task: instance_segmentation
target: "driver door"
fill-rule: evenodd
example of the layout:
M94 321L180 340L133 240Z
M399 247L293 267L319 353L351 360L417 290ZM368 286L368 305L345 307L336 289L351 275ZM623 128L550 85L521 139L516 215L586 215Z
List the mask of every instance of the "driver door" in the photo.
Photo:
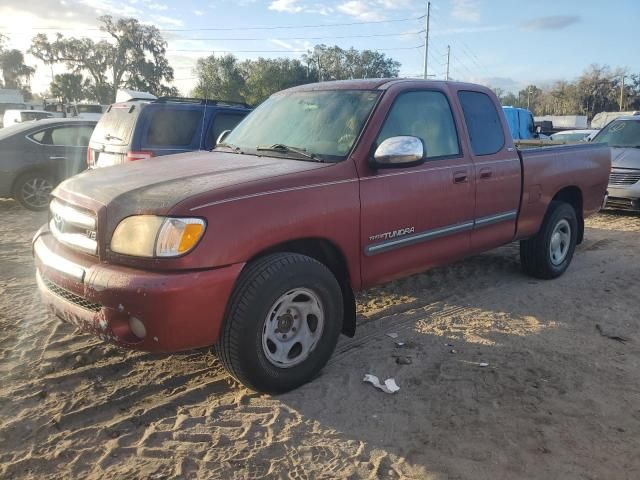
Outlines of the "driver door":
M379 133L372 151L387 138L405 135L421 138L426 151L426 160L424 164L414 167L372 170L361 178L361 214L362 280L365 287L417 272L467 254L470 250L470 234L472 229L475 195L474 167L464 153L458 134L462 130L457 123L447 96L444 91L432 89L400 92L396 97Z

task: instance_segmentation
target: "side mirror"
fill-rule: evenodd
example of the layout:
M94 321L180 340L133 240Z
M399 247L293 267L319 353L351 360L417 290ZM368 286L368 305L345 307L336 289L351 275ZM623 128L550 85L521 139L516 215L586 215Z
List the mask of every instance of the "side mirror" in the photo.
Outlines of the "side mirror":
M371 162L372 168L400 168L418 165L424 162L426 155L426 150L421 139L413 136L398 136L391 137L383 141L376 149Z
M542 131L542 126L539 125L535 127L535 133L540 134Z
M225 138L226 138L231 131L232 130L225 130L221 132L216 141L216 145L219 144L223 143Z

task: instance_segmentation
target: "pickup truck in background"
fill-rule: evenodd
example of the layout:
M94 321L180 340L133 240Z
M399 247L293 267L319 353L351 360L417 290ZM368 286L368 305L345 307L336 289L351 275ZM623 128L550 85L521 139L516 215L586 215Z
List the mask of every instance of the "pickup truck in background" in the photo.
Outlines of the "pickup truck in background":
M609 147L593 144L516 150L496 96L486 87L465 83L394 79L376 79L303 85L274 94L243 120L212 152L195 152L140 161L83 173L63 182L52 194L49 222L33 238L38 285L45 303L61 318L105 340L128 348L169 352L213 345L226 369L239 381L258 392L287 392L313 378L330 358L340 333L354 336L356 317L354 292L519 240L523 271L538 278L551 279L564 273L584 232L584 219L602 208L610 169Z

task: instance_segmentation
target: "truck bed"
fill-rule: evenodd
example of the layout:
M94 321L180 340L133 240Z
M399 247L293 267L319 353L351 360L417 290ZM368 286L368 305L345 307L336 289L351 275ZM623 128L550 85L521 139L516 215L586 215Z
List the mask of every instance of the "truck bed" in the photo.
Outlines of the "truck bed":
M608 176L611 168L611 155L609 147L605 144L583 144L559 145L522 149L517 149L522 165L522 201L517 230L517 238L525 238L536 233L540 226L548 206L556 193L567 188L574 188L582 201L584 218L599 211L602 206L602 200L606 192Z

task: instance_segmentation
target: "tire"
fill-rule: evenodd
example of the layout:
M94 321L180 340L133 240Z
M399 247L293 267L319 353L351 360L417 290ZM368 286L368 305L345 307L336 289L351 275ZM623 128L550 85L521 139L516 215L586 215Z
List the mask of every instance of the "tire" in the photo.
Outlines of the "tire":
M273 394L285 392L296 388L313 379L327 362L335 348L342 326L344 312L342 294L338 281L327 267L314 259L303 255L290 253L279 253L263 257L248 265L241 274L230 300L220 338L214 348L220 360L230 374L247 387L256 391Z
M49 197L51 192L55 186L55 182L52 176L46 172L38 171L32 171L23 174L18 177L14 183L13 192L14 198L24 207L33 211L41 211L47 209L49 204Z
M552 201L539 232L533 237L520 242L520 255L522 267L525 273L540 279L550 279L557 278L565 272L572 260L576 245L578 230L578 222L575 209L569 204L557 201Z

